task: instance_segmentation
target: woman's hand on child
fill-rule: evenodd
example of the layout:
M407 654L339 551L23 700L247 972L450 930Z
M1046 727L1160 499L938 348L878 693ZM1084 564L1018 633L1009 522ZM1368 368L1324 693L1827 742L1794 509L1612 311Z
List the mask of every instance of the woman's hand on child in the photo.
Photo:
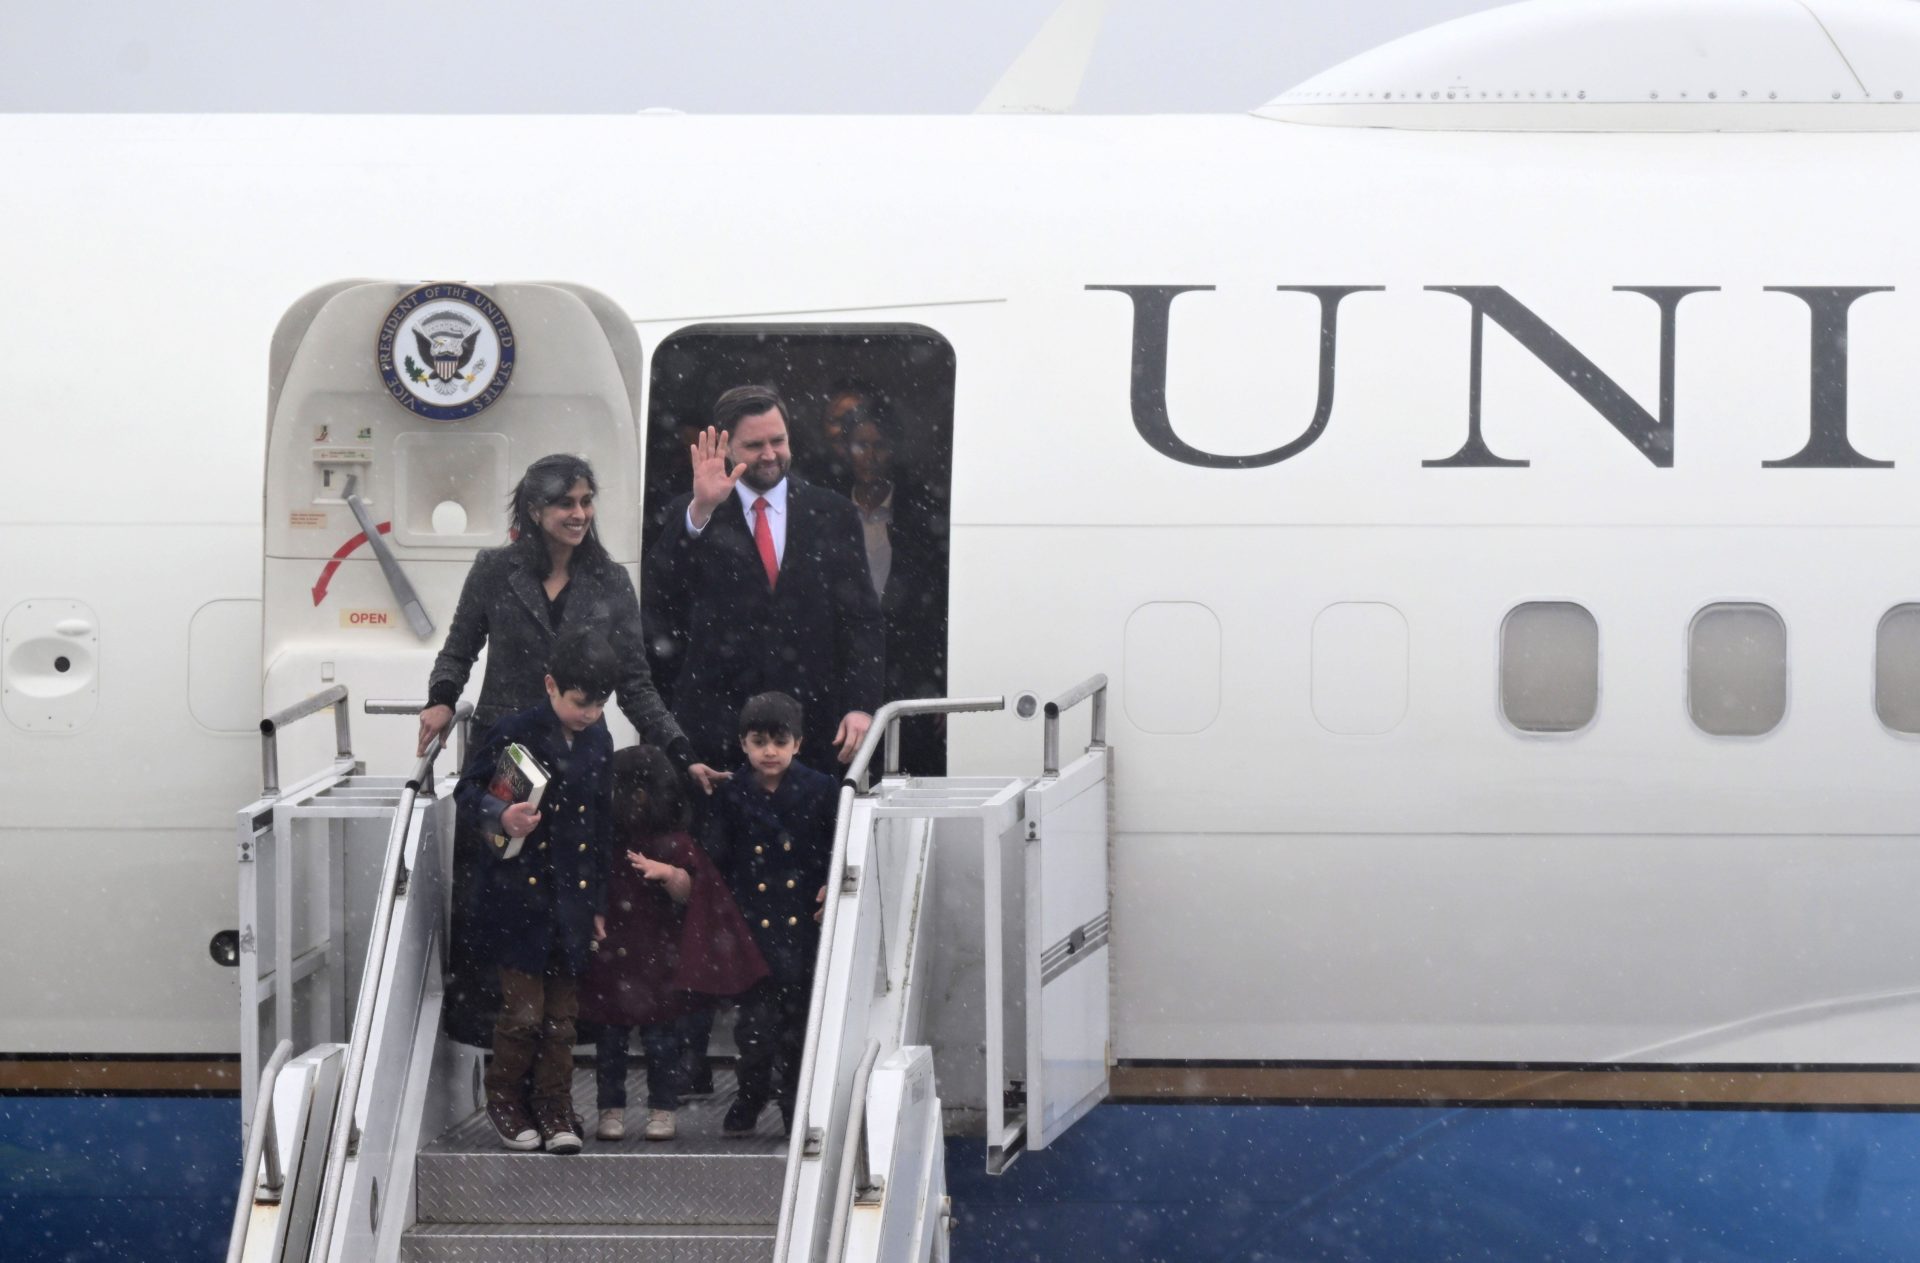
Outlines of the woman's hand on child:
M501 822L503 828L509 836L517 838L525 837L537 828L541 820L541 813L524 802L508 805L502 813Z
M826 887L823 883L816 896L817 907L813 917L817 924L823 922L824 908L824 901L826 894Z
M604 914L595 914L593 918L593 937L596 942L602 941L607 937L606 920Z
M711 796L717 786L731 779L732 773L719 771L703 763L697 763L690 766L688 770L689 775L706 795Z

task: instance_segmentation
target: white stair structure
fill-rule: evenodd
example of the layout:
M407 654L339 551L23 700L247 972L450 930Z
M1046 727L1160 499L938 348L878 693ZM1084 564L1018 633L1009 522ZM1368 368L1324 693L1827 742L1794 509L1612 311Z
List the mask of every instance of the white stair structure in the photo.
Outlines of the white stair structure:
M263 722L267 793L240 812L243 1070L250 1135L229 1260L540 1261L945 1260L951 1219L945 1195L945 1136L951 1131L985 1133L987 1168L1000 1171L1025 1147L1044 1147L1106 1095L1108 1061L1108 848L1104 677L1095 677L1047 705L1041 776L911 778L898 774L898 726L907 719L1005 708L1001 697L894 702L881 710L842 787L803 1067L791 1137L782 1140L776 1117L745 1141L717 1137L729 1076L715 1101L681 1110L682 1136L665 1146L631 1138L566 1158L498 1150L479 1111L481 1054L441 1035L439 1016L454 811L449 777L434 778L437 742L408 779L369 780L352 756L346 690L338 685ZM274 763L278 729L332 707L338 756L328 768L282 790ZM1083 700L1092 702L1092 741L1065 767L1058 757L1059 713ZM576 1075L576 1100L591 1118L591 1075ZM884 749L882 776L869 786L869 763ZM371 714L419 703L365 703ZM263 1064L264 1038L279 1044Z

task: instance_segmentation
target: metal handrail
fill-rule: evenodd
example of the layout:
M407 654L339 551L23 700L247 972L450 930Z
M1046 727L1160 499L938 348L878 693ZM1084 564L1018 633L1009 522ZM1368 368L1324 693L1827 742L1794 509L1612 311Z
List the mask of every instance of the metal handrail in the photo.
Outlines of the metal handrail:
M416 715L428 708L431 703L426 700L369 699L363 703L363 714L380 716ZM469 723L472 707L466 703L464 712L456 708L455 718L449 723L449 730L455 735L455 760L460 769L464 769L469 738Z
M394 815L377 890L383 892L376 907L338 1099L331 1126L322 1191L322 1203L315 1224L314 1248L308 1257L323 1263L328 1259L349 1148L357 1146L355 1117L390 936L394 905L400 891L404 849L414 807L423 786L431 788L432 767L445 742L445 731L434 736L406 783ZM463 702L455 711L455 725L472 712L470 704Z
M809 1092L817 1071L818 1043L826 990L826 974L819 963L830 960L839 920L840 898L826 900L812 979L803 1056L776 1235L775 1260L785 1260L790 1242L795 1198L809 1131L807 1113ZM965 699L904 699L883 705L873 719L846 772L839 795L832 850L825 887L830 892L842 892L846 875L852 810L856 797L866 796L865 777L876 749L896 720L910 715L1001 710L1008 702L1003 696Z
M1060 771L1059 720L1062 713L1090 697L1093 702L1089 750L1104 747L1106 743L1107 698L1108 680L1105 674L1095 674L1044 705L1043 776L1056 777Z
M834 1206L828 1242L827 1260L841 1260L844 1248L846 1231L855 1192L856 1163L864 1175L868 1166L864 1121L867 1095L871 1074L881 1049L878 1039L869 1041L853 1082L848 1128L852 1142L843 1153L837 1180Z
M244 1253L251 1211L257 1199L254 1181L255 1172L264 1152L267 1164L267 1189L274 1194L272 1201L277 1202L284 1180L279 1157L276 1127L272 1110L272 1085L292 1053L292 1041L283 1039L276 1047L263 1072L254 1115L250 1126L226 1263L239 1263Z
M262 763L263 797L273 798L280 790L277 743L279 729L327 708L334 707L337 755L342 760L352 759L348 689L344 684L335 684L262 719L259 726L262 737Z
M961 699L902 699L887 703L877 711L843 778L858 794L868 793L866 779L873 756L884 738L886 747L883 775L896 775L899 771L899 753L898 726L901 719L916 716L1002 710L1007 704L1005 696Z

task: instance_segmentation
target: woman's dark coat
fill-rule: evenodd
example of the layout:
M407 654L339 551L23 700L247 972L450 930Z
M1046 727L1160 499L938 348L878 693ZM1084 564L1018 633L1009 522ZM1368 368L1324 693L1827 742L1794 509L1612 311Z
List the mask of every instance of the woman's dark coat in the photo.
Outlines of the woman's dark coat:
M691 747L653 683L646 659L640 609L628 571L609 560L575 562L570 575L561 624L553 625L541 575L535 569L537 543L519 542L480 552L468 574L443 645L429 676L429 702L453 705L466 685L474 662L483 646L488 649L488 666L473 717L474 731L483 731L504 716L543 702L548 660L559 634L584 628L607 637L622 665L614 695L621 709L646 742L661 747L682 771L691 761Z
M603 720L575 735L570 746L551 706L544 702L496 723L473 752L456 790L461 833L487 852L469 890L473 955L493 966L539 975L550 967L576 977L585 975L593 955L593 917L605 912L607 859L611 846L611 736ZM499 818L506 805L487 791L503 750L513 742L523 745L551 776L539 807L541 821L512 859L500 858L488 837L505 833Z
M652 833L623 843L616 837L611 848L607 903L607 936L596 951L581 989L580 1014L589 1020L621 1027L661 1022L706 1005L710 996L739 994L767 975L767 968L722 877L688 833ZM628 848L688 872L692 881L687 905L676 904L660 883L647 881L628 861Z

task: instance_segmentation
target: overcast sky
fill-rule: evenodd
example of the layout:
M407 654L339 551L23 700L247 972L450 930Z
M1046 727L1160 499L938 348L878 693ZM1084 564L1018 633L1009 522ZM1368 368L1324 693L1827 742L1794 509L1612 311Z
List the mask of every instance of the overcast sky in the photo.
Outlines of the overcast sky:
M656 106L715 113L953 113L971 111L1055 8L1056 0L971 0L935 5L904 0L457 0L317 0L291 5L248 0L0 0L0 111L625 112ZM1386 40L1493 4L1493 0L1112 0L1077 105L1081 112L1209 112L1248 110L1325 67Z

